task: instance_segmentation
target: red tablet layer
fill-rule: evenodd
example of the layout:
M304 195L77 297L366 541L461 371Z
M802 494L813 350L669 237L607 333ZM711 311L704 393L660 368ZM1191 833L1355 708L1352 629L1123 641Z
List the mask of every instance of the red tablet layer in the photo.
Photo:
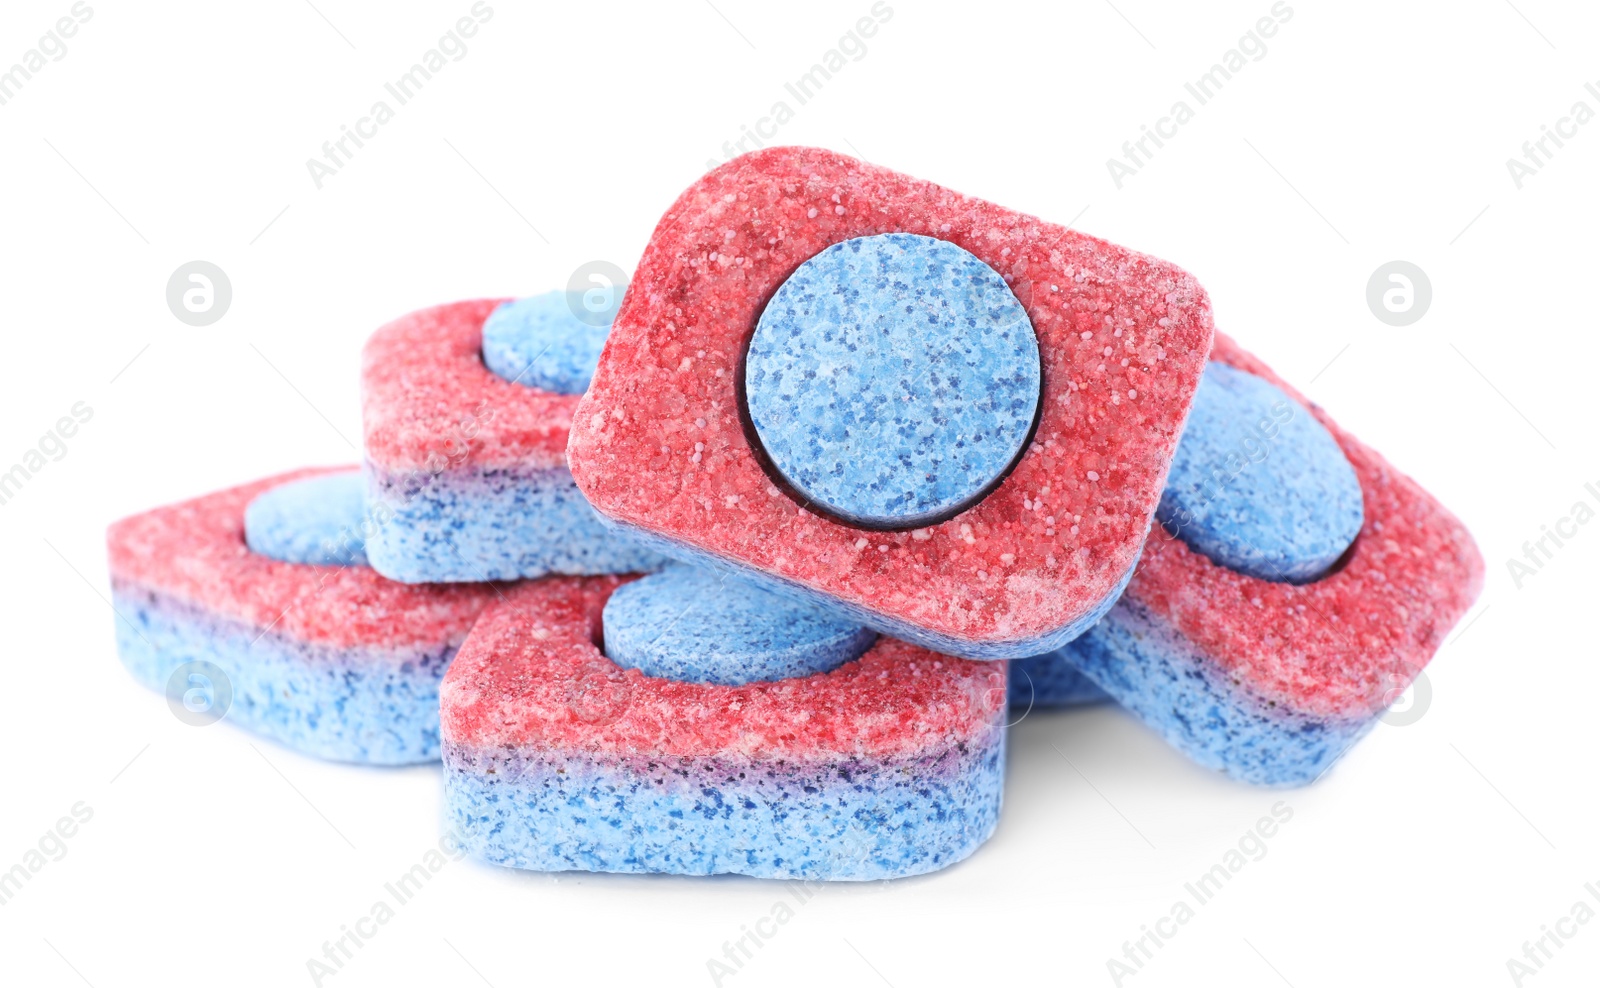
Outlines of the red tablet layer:
M484 606L499 596L500 588L493 584L409 585L391 582L366 566L335 567L281 562L251 551L245 542L243 517L248 503L257 495L280 484L304 477L352 469L339 467L298 470L139 514L114 523L107 533L112 580L135 584L185 601L214 614L305 641L342 648L361 646L402 648L461 641Z
M1259 580L1218 565L1159 529L1152 533L1127 595L1164 619L1238 680L1247 681L1263 698L1315 716L1368 715L1385 708L1428 662L1448 631L1470 607L1483 586L1484 562L1467 529L1428 493L1347 432L1228 337L1218 333L1213 359L1262 377L1305 405L1335 438L1357 474L1364 495L1364 525L1342 568L1311 584L1297 585Z
M368 340L362 355L362 411L365 453L368 460L392 471L521 466L538 468L565 467L565 449L577 396L556 394L504 380L484 366L481 356L481 332L484 321L505 299L462 301L420 310L383 326Z
M489 749L534 745L625 757L664 755L691 758L759 754L766 759L822 754L873 757L912 756L989 731L1004 702L1005 665L950 658L886 637L859 659L827 674L736 687L675 682L616 667L598 648L604 600L625 577L552 577L526 583L508 593L508 600L487 611L457 655L441 686L442 736L447 743Z
M1111 594L1136 560L1211 343L1211 315L1205 294L1193 279L1175 266L1035 218L824 150L779 147L744 156L711 172L684 193L660 222L627 291L592 385L574 416L569 458L579 486L601 513L936 633L974 642L1024 641L1069 625ZM741 424L734 374L766 300L800 264L834 242L888 232L916 233L947 240L973 253L1003 275L1030 316L1040 344L1044 381L1040 422L1034 441L1006 480L980 503L949 521L914 532L866 532L802 510L762 471Z

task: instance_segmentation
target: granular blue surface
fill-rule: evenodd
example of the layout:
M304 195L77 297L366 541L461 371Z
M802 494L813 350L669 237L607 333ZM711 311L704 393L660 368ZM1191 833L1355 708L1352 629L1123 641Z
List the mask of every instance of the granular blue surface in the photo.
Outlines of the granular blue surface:
M582 294L559 290L501 304L485 321L482 332L482 354L485 365L500 378L520 384L562 394L582 394L588 387L610 330L610 324L592 325L579 318L575 311L584 312Z
M981 743L953 746L926 757L881 761L861 758L671 759L616 759L563 750L486 750L451 744L444 750L446 811L464 846L477 857L506 866L541 871L654 872L693 875L733 873L765 878L858 881L912 876L944 868L972 854L994 831L1001 806L1006 730L995 729Z
M1356 474L1327 430L1302 406L1273 385L1248 373L1213 361L1205 370L1156 515L1163 526L1214 562L1260 579L1302 582L1321 576L1353 542L1363 522L1363 500ZM1372 726L1374 718L1320 718L1288 709L1246 691L1198 647L1135 601L1124 596L1096 626L1055 653L1193 760L1248 783L1273 786L1303 785L1315 780Z
M730 575L688 565L676 565L620 588L608 599L603 612L605 654L620 666L637 669L649 676L688 682L728 685L800 677L826 672L859 657L873 643L877 634L822 609L778 595Z
M367 564L364 542L365 510L363 500L364 484L359 470L312 476L279 485L259 494L246 508L244 520L246 541L252 551L283 562L344 566L363 566Z
M1246 372L1212 361L1205 370L1157 510L1158 521L1192 548L1218 564L1260 579L1298 583L1313 580L1328 570L1354 541L1363 523L1363 500L1356 474L1331 435L1306 409L1269 382Z
M666 558L643 547L626 534L606 526L576 486L568 469L461 469L432 474L390 473L368 464L367 495L375 525L366 546L370 564L384 577L406 583L510 580L555 574L584 575L653 571L666 564Z
M1049 653L1028 658L1011 660L1008 672L1008 702L1013 723L1028 710L1093 704L1109 700L1110 696L1074 666L1065 647Z
M1248 783L1267 786L1294 786L1312 783L1377 722L1376 716L1354 719L1318 718L1252 696L1198 648L1139 605L1124 597L1103 621L1064 649L1070 660L1123 706L1184 754L1203 765Z
M1037 635L1010 640L976 643L880 613L817 590L805 584L706 551L693 544L634 525L600 516L604 522L635 544L659 554L656 558L672 557L748 581L781 596L826 610L851 623L859 624L928 649L963 658L983 660L1027 658L1055 650L1088 631L1113 607L1138 568L1136 559L1111 591L1087 613L1065 624Z
M123 663L143 685L165 692L170 675L184 663L203 660L219 666L228 678L233 698L224 718L304 753L332 760L381 765L411 764L438 760L440 751L438 686L457 648L453 645L403 652L363 648L342 649L301 641L269 629L266 633L140 586L112 584L118 651Z
M869 528L914 528L949 517L979 500L1003 475L1025 446L1040 402L1041 374L1038 343L1027 314L999 274L975 256L952 243L913 234L886 234L841 241L806 261L779 287L760 317L746 356L744 388L750 420L771 463L800 495L839 518Z

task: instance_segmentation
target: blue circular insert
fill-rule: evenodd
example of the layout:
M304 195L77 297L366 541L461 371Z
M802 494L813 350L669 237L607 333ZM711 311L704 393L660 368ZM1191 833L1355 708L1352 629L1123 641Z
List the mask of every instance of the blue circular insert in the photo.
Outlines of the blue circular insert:
M359 470L352 470L303 478L275 486L258 495L246 507L244 521L246 542L252 551L283 562L343 566L368 566L364 545L364 480Z
M482 355L485 365L498 376L514 383L562 394L583 394L591 381L610 330L610 321L595 325L574 313L587 312L579 294L560 290L500 304L485 322L482 331Z
M842 620L819 608L782 597L735 577L690 565L676 565L618 588L607 601L602 617L605 654L623 668L635 668L649 676L687 682L733 685L808 676L829 671L860 656L876 640L876 633Z
M779 287L759 319L745 360L745 405L760 444L774 468L798 494L826 512L865 528L913 528L948 518L976 502L1004 475L1025 446L1040 402L1041 374L1038 342L1026 312L996 270L956 244L913 234L885 234L839 242L806 261Z
M1352 544L1362 527L1364 506L1359 479L1333 437L1307 410L1268 381L1221 363L1210 362L1204 371L1156 513L1166 529L1215 563L1256 578L1279 582L1306 582L1324 574Z

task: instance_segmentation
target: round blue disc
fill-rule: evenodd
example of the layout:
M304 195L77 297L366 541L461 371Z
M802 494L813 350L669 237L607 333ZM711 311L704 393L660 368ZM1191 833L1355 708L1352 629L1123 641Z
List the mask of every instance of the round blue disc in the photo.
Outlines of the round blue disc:
M345 566L367 566L364 544L364 483L361 471L353 470L310 477L278 485L258 495L247 506L244 517L246 542L252 551L283 562Z
M675 565L617 589L609 599L602 614L605 654L620 666L639 669L644 675L688 682L730 685L808 676L826 672L860 656L876 638L875 632L837 619L825 611L777 595L732 576L689 565Z
M1315 579L1329 569L1355 540L1363 523L1363 496L1355 472L1330 433L1301 405L1278 388L1255 375L1212 361L1204 371L1156 513L1161 525L1214 562L1262 580L1299 583Z
M485 365L504 380L561 394L582 394L587 390L610 330L610 322L595 326L578 315L585 312L582 294L559 290L502 304L486 319L482 331L482 354Z
M801 497L845 521L869 528L912 528L948 518L976 502L1002 477L1024 448L1040 401L1041 373L1038 343L1027 314L998 273L968 251L945 241L911 234L886 234L843 241L806 260L777 290L760 317L746 356L744 389L748 413L760 443L772 465Z

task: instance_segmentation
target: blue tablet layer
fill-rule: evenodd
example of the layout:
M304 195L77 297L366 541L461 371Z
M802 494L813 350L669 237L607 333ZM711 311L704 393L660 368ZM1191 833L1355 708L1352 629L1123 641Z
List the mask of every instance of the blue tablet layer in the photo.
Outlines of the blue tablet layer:
M372 566L383 576L404 583L473 582L541 577L551 574L586 574L654 571L668 560L608 526L579 491L565 467L463 468L419 476L415 471L388 472L368 462L367 493L376 520L367 547Z
M1263 580L1303 583L1324 574L1352 544L1363 524L1363 500L1357 476L1332 436L1306 409L1264 379L1213 361L1205 369L1157 511L1159 523L1215 563Z
M485 321L482 331L482 352L485 365L495 374L509 381L561 394L582 394L588 387L610 330L610 324L590 325L575 314L585 311L581 294L558 290L500 305Z
M995 831L1003 788L1006 730L989 731L987 743L952 743L936 753L887 760L870 756L730 758L681 757L620 759L602 752L520 751L509 746L484 749L445 744L445 811L465 847L475 856L498 865L546 872L579 871L705 875L734 873L769 879L815 881L876 881L925 874L966 859ZM915 715L913 708L886 712L885 718Z
M245 539L252 551L283 562L344 566L367 566L364 542L365 511L363 501L364 483L359 469L304 478L274 487L252 499L245 511Z
M1111 610L1138 568L1136 559L1109 592L1089 611L1069 623L1026 638L977 643L878 612L838 598L799 581L738 563L689 543L601 515L602 522L628 538L624 544L634 544L657 559L674 559L730 575L787 598L807 603L851 622L869 627L881 633L937 652L973 659L1011 659L1034 656L1059 648L1088 631ZM660 568L656 566L634 566L633 571ZM389 575L379 562L379 571Z
M1010 660L1008 674L1008 698L1010 718L1013 723L1030 710L1082 705L1107 701L1111 697L1072 663L1068 646L1052 652L1030 658Z
M457 648L453 644L403 649L355 646L342 648L300 640L294 636L221 616L173 596L113 581L113 600L117 615L116 638L121 661L141 683L162 692L176 668L199 657L220 667L229 680L232 696L226 719L307 754L331 760L383 765L407 765L440 759L438 686Z
M744 392L750 419L770 463L804 499L845 520L865 527L917 527L950 517L980 499L1004 474L1025 446L1039 405L1041 381L1039 345L1026 312L998 273L967 251L948 242L910 234L886 234L843 241L807 260L778 289L759 318L746 358Z
M827 611L782 597L726 574L686 565L676 565L619 588L607 601L603 613L605 652L618 665L655 677L695 683L733 685L806 676L826 672L858 657L876 640L875 632L838 619Z

